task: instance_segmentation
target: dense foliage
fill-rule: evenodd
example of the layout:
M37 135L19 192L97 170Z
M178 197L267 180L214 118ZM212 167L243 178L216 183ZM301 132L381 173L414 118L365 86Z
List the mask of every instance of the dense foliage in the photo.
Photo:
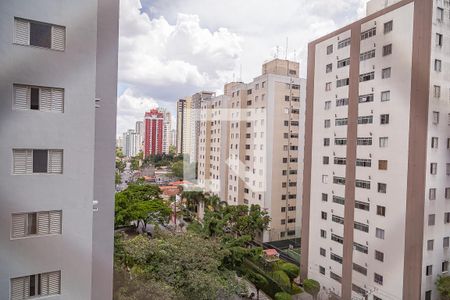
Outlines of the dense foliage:
M305 279L303 283L304 290L308 293L312 295L314 298L315 299L320 291L320 283L315 280L311 279Z
M437 289L441 296L441 299L444 300L450 300L450 276L439 276L436 282Z
M115 260L117 268L121 269L130 270L129 275L135 280L149 282L149 286L165 296L158 298L155 293L151 299L185 299L189 300L216 299L229 299L244 289L238 282L235 273L225 268L222 263L228 252L216 241L202 238L194 234L175 235L163 234L159 231L153 240L141 235L129 240L120 237L116 238L116 253ZM167 285L171 287L174 294L170 296L163 287ZM160 286L161 290L155 288L154 283L162 282ZM120 291L120 286L115 289Z
M134 220L138 223L142 222L145 228L146 224L150 223L157 224L161 224L167 222L169 215L170 217L171 210L168 203L161 199L161 191L158 186L146 184L130 184L127 189L115 194L115 224L116 228L122 226L129 226Z

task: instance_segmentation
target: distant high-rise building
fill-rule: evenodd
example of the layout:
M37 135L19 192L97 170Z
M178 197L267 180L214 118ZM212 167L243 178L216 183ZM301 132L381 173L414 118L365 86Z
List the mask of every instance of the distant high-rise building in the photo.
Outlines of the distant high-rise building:
M177 101L177 153L188 155L190 163L196 161L198 150L198 140L200 129L200 114L201 102L209 99L216 94L212 92L203 91Z
M163 146L164 114L157 109L153 109L145 113L145 136L144 141L145 145L144 150L144 157L152 155L163 154Z
M143 121L137 121L135 127L136 127L137 143L137 153L142 152L140 151L144 152L144 145L145 129L145 125Z
M373 0L367 3L367 17L309 43L304 173L301 275L319 281L324 290L339 299L371 299L435 300L441 299L435 283L437 278L449 272L450 222L450 183L449 134L450 2L439 0Z
M276 59L262 65L262 74L249 83L233 82L225 85L223 96L206 98L201 101L198 160L198 184L207 191L218 195L230 205L248 205L257 204L268 212L271 218L270 228L259 239L266 241L272 241L300 237L302 176L304 121L304 104L306 84L304 79L299 79L299 63L291 61Z
M176 129L172 129L171 131L170 140L170 146L175 147L176 150L177 136L177 131Z
M139 148L139 143L141 139L140 135L136 134L136 130L131 129L129 130L123 134L124 155L127 157L132 157L136 156L139 152L140 146Z
M170 112L164 110L163 112L164 118L164 123L163 121L164 126L163 133L163 153L165 154L169 154L170 143L171 141L172 121L172 117Z
M0 142L0 299L112 299L114 217L114 173L117 84L118 30L119 0L46 1L34 2L23 0L1 0L0 5L0 66L0 117L1 123Z

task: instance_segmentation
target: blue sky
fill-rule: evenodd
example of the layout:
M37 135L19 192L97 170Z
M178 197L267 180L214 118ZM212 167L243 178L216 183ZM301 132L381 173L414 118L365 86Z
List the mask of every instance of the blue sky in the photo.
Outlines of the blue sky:
M144 112L155 106L165 107L175 114L175 100L202 90L221 91L224 83L237 79L248 81L259 75L262 63L274 57L278 51L279 57L284 58L286 54L285 47L288 38L287 56L300 62L301 74L306 75L307 45L309 41L351 22L364 15L366 0L203 0L121 0L118 105L118 135L135 125L135 121L143 119Z

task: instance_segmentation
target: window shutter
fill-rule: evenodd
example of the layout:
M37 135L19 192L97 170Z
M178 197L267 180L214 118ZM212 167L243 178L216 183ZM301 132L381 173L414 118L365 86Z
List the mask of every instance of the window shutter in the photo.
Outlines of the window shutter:
M18 85L14 85L14 98L13 107L14 109L27 110L30 108L30 91L28 87L26 86Z
M59 89L55 88L53 89L52 90L52 105L51 110L57 112L64 112L64 91L63 89Z
M12 217L12 238L16 238L23 237L26 235L26 224L27 214L13 214Z
M60 294L61 276L61 272L59 271L55 272L54 272L43 274L44 275L48 274L48 295L55 295Z
M37 217L38 225L38 235L44 235L49 234L50 230L50 220L49 213L47 212L40 212Z
M32 172L32 150L20 149L14 149L13 152L13 173L19 175L27 174L31 174Z
M45 111L51 111L52 109L52 89L50 88L40 88L40 110Z
M48 152L49 157L48 162L48 173L57 174L61 174L63 169L63 151L61 150L49 150Z
M40 278L41 290L41 296L45 296L49 295L49 274L47 273L45 274L41 274Z
M66 50L65 49L65 27L59 26L52 26L52 49L62 51Z
M61 231L62 225L61 227L62 221L62 211L50 211L49 214L50 225L50 229L49 233L52 234L61 234L62 230Z
M22 300L27 298L28 297L28 293L29 286L27 289L27 281L29 285L29 282L28 277L22 277L18 278L15 278L11 279L11 300Z
M29 45L30 29L30 25L28 21L23 20L19 19L15 19L15 26L14 43L24 45Z

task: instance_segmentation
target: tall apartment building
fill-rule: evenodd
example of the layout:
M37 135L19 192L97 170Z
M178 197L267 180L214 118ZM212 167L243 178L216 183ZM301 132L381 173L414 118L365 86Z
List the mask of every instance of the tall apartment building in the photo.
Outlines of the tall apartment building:
M145 129L145 125L143 121L137 121L135 125L135 129L137 137L137 148L136 152L138 153L142 151L143 153L144 151L144 145Z
M0 149L0 299L23 299L47 297L54 299L112 299L112 288L114 189L114 163L118 38L118 1L101 0L59 1L41 1L37 4L22 0L0 2L0 95L1 144Z
M448 272L450 225L450 198L449 119L450 1L409 0L397 1L373 0L368 3L367 17L309 43L306 119L301 272L302 276L317 279L328 292L342 299L416 299L431 300L440 299L435 285L437 276Z
M233 82L225 85L223 96L202 100L199 142L198 167L198 183L206 190L217 194L231 205L248 205L257 204L268 211L272 219L269 230L261 238L265 241L272 241L300 236L300 222L303 161L304 108L305 90L305 81L299 78L299 64L291 61L276 59L262 65L262 74L250 83Z
M127 157L132 157L136 156L139 152L140 146L141 136L137 134L135 130L131 129L130 128L127 132L123 133L123 154Z
M144 157L152 155L163 154L163 142L164 116L163 112L162 112L157 109L153 109L145 113L145 136L144 141L145 145L144 150Z
M210 99L215 96L215 92L201 91L193 95L177 101L177 152L180 154L185 154L189 156L189 162L195 162L198 156L198 141L200 130L200 113L201 103Z
M163 143L162 147L164 155L165 154L169 154L169 152L171 144L172 121L172 117L171 113L165 110L163 110L164 121L163 122L163 139L162 143Z

